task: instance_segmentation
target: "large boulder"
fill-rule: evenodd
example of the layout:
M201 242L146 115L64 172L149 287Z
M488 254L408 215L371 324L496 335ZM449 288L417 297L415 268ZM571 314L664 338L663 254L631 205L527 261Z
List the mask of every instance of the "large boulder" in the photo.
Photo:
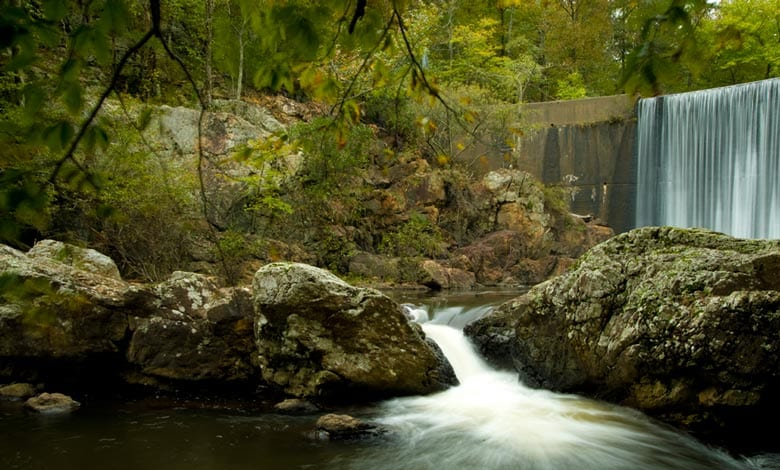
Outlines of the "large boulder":
M109 257L95 250L76 246L53 240L42 240L35 244L27 253L28 257L36 259L47 259L54 260L80 270L88 272L96 275L110 278L116 280L122 280L119 270L115 262Z
M667 228L641 228L610 239L587 252L569 272L532 288L528 293L495 309L493 313L467 326L466 333L489 359L502 366L514 367L528 384L565 392L577 392L634 407L677 425L696 431L751 430L750 420L777 414L776 397L780 383L780 241L741 240L710 231Z
M326 271L308 265L295 263L272 263L258 270L254 279L255 333L257 349L256 363L261 368L263 379L290 395L328 401L365 400L397 395L430 393L444 389L456 381L450 365L431 341L427 341L421 329L407 321L398 304L376 290L353 287Z
M200 274L183 272L175 272L165 281L153 287L156 296L155 309L145 316L131 316L129 322L132 333L127 352L127 360L140 374L127 375L131 381L152 385L160 385L161 381L248 381L255 375L250 360L254 348L251 294L248 288L219 288L212 279Z
M28 254L0 244L0 375L16 379L37 379L37 374L43 367L54 373L63 372L60 365L79 366L91 361L113 361L118 357L128 331L127 313L145 310L151 306L152 295L145 289L120 280L115 266L102 255L94 251L52 242L45 241L40 243Z
M0 378L42 381L48 383L68 382L82 388L122 376L126 381L159 387L180 384L247 381L256 382L256 374L250 360L254 349L252 296L249 288L220 288L208 277L193 273L175 272L165 281L155 285L136 285L122 281L112 261L98 252L52 241L42 241L27 254L0 244L0 349Z

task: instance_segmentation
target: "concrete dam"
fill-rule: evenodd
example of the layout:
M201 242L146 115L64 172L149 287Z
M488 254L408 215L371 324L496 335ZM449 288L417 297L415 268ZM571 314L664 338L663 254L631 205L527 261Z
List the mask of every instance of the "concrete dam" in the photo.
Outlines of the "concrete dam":
M570 208L573 213L592 216L620 233L636 227L650 225L672 225L682 227L703 227L746 238L780 238L780 78L759 82L638 100L622 95L561 102L524 104L520 116L530 131L518 138L515 154L517 167L532 174L546 184L564 186L570 196Z

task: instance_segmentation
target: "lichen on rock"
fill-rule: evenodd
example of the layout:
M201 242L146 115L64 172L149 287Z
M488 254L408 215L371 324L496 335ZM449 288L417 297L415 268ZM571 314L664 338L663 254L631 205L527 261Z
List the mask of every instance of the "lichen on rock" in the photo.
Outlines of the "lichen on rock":
M255 333L257 352L255 362L261 369L263 379L291 395L329 401L366 400L395 395L429 393L444 389L455 381L451 367L426 340L421 330L410 325L398 304L376 290L353 287L325 270L298 263L271 263L257 271L254 281Z
M500 365L514 367L528 384L560 391L581 393L632 406L688 429L722 429L741 420L748 420L777 409L771 402L780 385L780 251L780 241L742 240L706 230L649 227L626 232L589 250L569 272L532 288L526 295L498 307L493 314L467 326L466 332L486 355Z

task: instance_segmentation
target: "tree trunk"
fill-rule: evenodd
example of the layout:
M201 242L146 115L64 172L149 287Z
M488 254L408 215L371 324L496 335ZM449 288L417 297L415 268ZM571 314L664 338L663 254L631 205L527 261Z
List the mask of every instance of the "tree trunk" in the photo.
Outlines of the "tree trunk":
M213 30L213 22L214 0L206 0L206 28L205 73L206 77L205 92L205 99L206 105L210 105L213 98L213 81L212 62Z
M244 68L244 39L247 21L243 21L238 37L239 57L238 71L236 87L236 100L241 100L242 91Z

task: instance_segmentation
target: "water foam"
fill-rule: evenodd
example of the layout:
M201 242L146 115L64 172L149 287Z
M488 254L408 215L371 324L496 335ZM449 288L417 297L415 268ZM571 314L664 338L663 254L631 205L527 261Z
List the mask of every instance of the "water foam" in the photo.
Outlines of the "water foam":
M528 388L517 381L515 374L494 370L482 361L461 331L448 326L428 323L422 325L427 334L437 342L454 367L461 384L439 394L390 400L382 405L379 421L391 431L394 437L390 442L369 448L343 465L351 469L466 470L480 469L499 470L742 470L761 466L732 458L723 452L708 447L689 437L654 422L637 412L575 396Z

